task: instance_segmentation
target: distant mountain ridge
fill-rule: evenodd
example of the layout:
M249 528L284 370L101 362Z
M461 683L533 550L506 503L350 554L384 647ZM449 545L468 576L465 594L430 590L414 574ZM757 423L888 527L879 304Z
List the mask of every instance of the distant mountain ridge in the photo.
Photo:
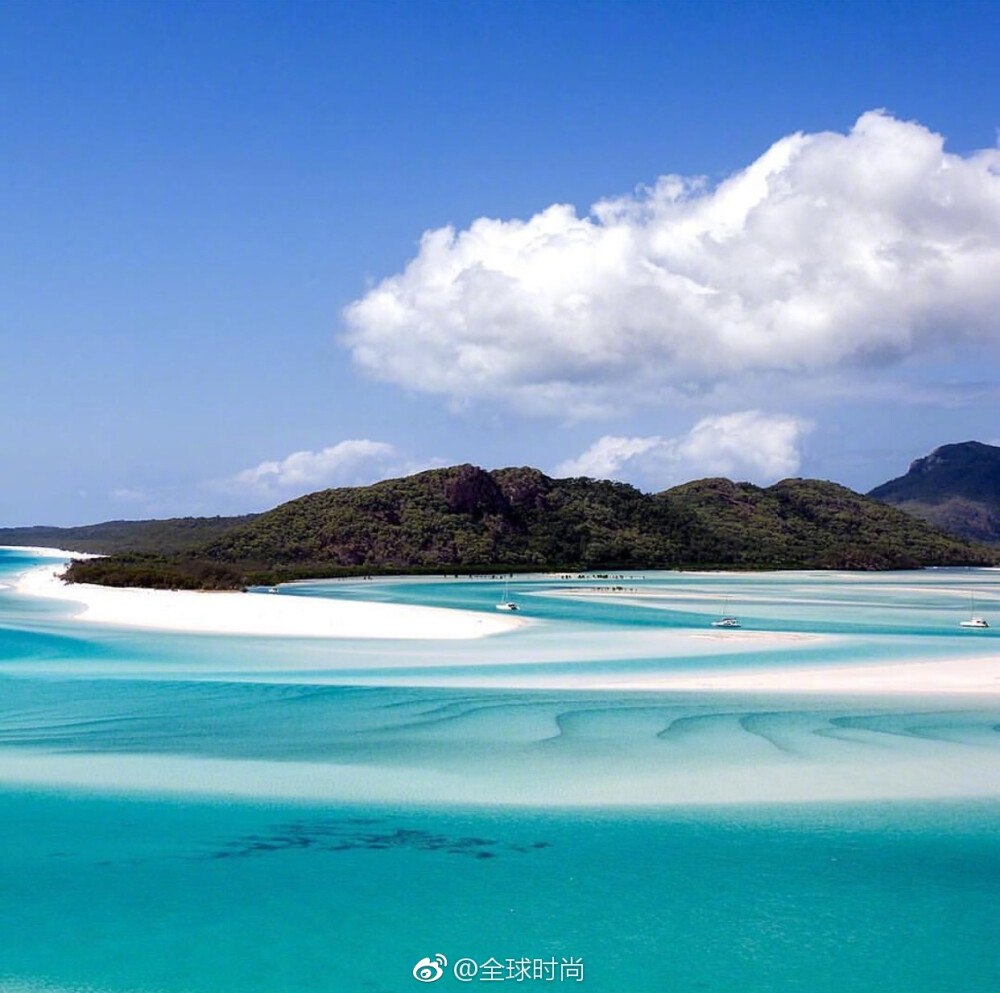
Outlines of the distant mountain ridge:
M230 517L192 517L139 521L117 520L76 527L35 526L11 528L0 528L0 545L49 547L88 553L109 554L122 551L160 553L172 553L198 547L235 526L247 523L259 515L249 514Z
M118 585L227 588L305 578L372 573L646 569L665 568L801 569L814 568L881 569L943 565L982 565L1000 562L1000 553L958 540L897 509L833 483L814 480L786 480L767 488L721 479L701 480L657 494L646 494L627 484L586 478L554 479L529 466L487 471L473 465L460 465L359 487L324 490L298 498L218 534L198 547L158 554L130 552L72 565L70 579Z
M1000 544L1000 447L971 441L941 446L926 456L912 462L906 474L874 488L868 495L914 515L947 532L971 541Z

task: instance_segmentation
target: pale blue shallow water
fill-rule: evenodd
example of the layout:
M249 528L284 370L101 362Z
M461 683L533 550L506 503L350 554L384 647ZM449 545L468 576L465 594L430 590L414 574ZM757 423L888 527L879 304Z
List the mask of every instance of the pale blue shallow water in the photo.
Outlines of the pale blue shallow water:
M818 698L775 694L642 693L553 688L560 678L726 668L972 658L994 653L994 634L958 630L974 594L977 612L997 615L998 574L981 570L878 575L650 576L613 579L518 578L510 589L535 624L513 634L472 642L319 641L163 634L72 622L67 605L0 593L0 989L6 993L323 993L482 988L484 973L464 984L449 971L457 958L583 963L584 979L505 979L523 989L587 989L604 993L690 991L991 992L1000 988L1000 703L996 696ZM300 584L281 595L339 596L492 610L503 584L480 579ZM834 635L761 652L717 641L664 641L661 636L706 628L727 596L747 629ZM557 588L616 584L659 595L601 600L552 595ZM440 982L424 985L410 975L417 960L439 953L450 962ZM0 550L0 584L44 559ZM517 673L514 683L488 685L498 673Z

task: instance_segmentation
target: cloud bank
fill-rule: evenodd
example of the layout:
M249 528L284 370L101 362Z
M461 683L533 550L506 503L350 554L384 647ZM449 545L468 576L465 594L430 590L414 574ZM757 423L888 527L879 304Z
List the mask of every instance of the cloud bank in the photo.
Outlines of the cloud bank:
M296 495L328 487L363 485L391 476L417 470L400 464L399 454L392 444L364 439L350 439L318 451L298 451L280 460L265 461L252 468L241 471L221 484L225 489L271 497Z
M768 415L755 410L701 419L688 434L678 438L603 436L578 457L561 463L555 470L556 476L586 476L628 481L648 490L659 490L697 478L720 476L766 484L796 474L801 464L801 441L810 428L808 421L785 415Z
M778 141L751 165L714 187L701 179L667 175L633 195L600 201L583 218L569 205L553 205L525 221L480 218L463 232L447 227L425 233L416 258L345 309L345 340L357 365L377 378L459 401L500 397L526 412L585 416L707 391L755 373L786 374L799 378L892 361L964 339L1000 340L1000 149L962 156L944 152L944 138L919 125L876 110L861 116L849 133L794 134Z

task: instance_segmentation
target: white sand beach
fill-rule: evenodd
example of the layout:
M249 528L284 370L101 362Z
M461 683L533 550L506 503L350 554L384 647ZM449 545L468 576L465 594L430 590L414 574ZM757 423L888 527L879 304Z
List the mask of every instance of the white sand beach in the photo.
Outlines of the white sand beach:
M56 558L62 560L67 560L71 558L85 559L98 558L102 556L92 553L80 552L42 546L22 546L0 545L0 551L7 551L23 553L38 557Z
M17 582L17 593L81 605L75 619L98 623L181 632L313 638L470 639L512 631L527 622L516 617L442 608L257 593L174 591L109 587L87 584L65 584L59 577L65 567L44 566L24 572Z

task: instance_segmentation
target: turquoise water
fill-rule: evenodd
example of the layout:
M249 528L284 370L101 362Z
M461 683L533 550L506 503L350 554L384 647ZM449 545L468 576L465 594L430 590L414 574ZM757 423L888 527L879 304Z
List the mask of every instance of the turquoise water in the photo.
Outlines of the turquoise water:
M411 975L417 961L441 953L450 963L433 989L479 988L486 972L463 984L451 972L456 959L552 965L554 978L505 978L525 989L581 988L606 993L814 991L991 993L1000 987L1000 698L989 696L816 697L775 694L644 693L585 690L587 676L982 657L995 653L995 633L958 630L974 594L977 613L999 615L997 573L979 570L877 575L649 576L583 579L523 577L510 585L531 624L509 635L461 643L258 639L139 632L71 621L67 605L0 593L0 988L5 993L369 993L426 988ZM502 582L445 580L301 584L281 594L367 598L492 610ZM726 599L748 629L817 636L766 648L699 637ZM0 584L45 559L0 550ZM564 962L580 962L584 981L558 977Z

